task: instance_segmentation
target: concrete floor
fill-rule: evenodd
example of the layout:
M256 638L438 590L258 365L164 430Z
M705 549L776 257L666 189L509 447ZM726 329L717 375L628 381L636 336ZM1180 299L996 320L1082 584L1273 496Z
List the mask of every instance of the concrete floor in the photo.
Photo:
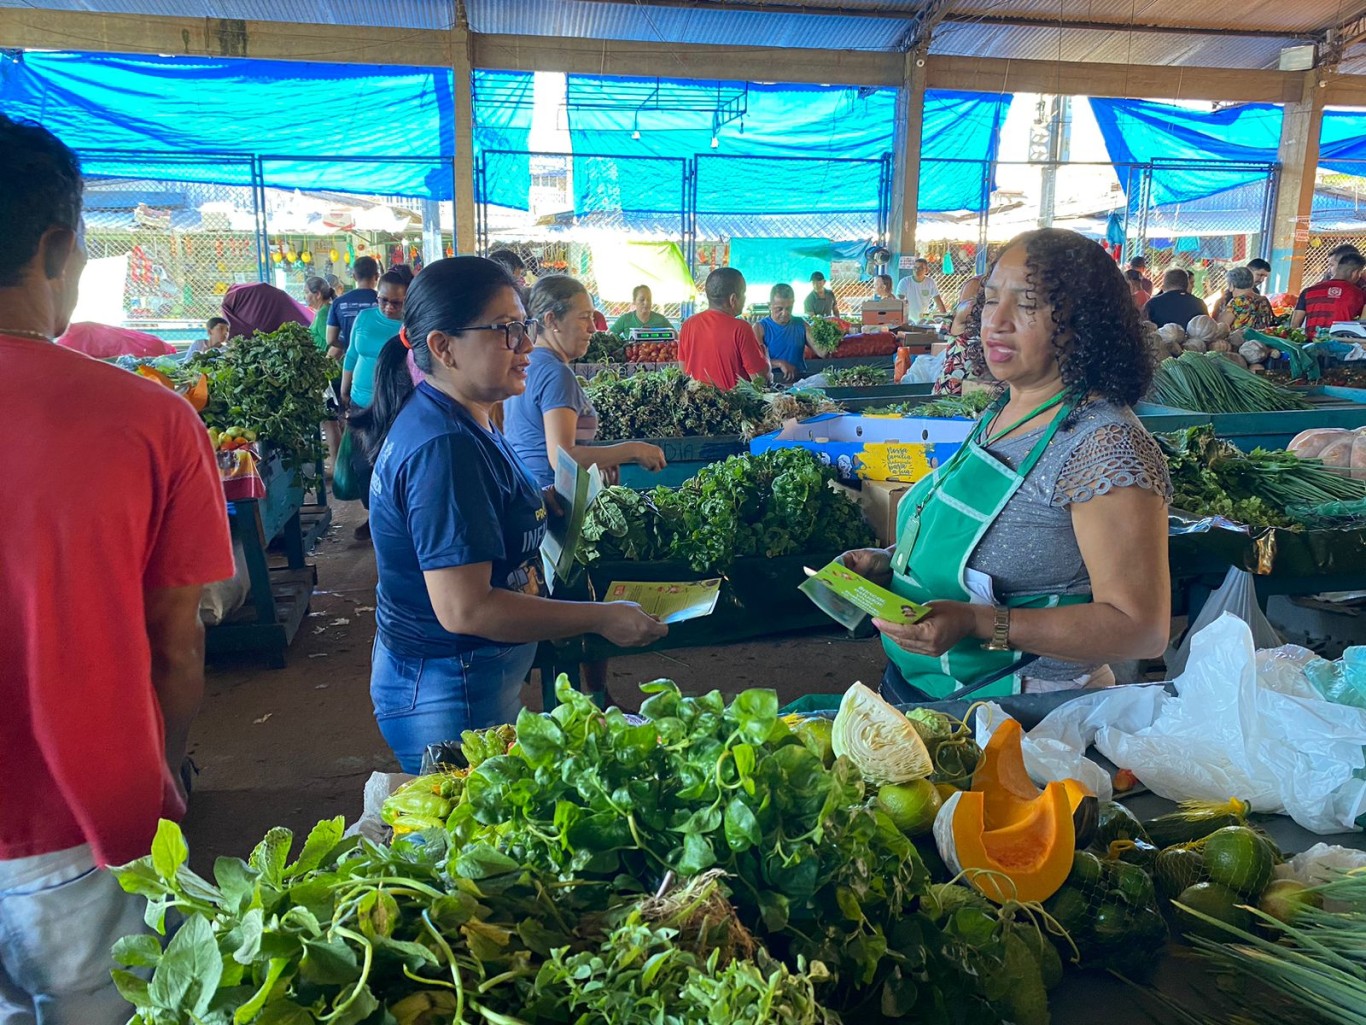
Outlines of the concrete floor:
M360 814L363 784L373 771L397 771L397 765L375 726L368 692L370 651L373 638L376 570L372 546L353 540L353 529L364 514L358 503L337 503L333 528L314 553L319 576L309 615L292 645L285 669L265 669L247 659L210 664L205 702L191 736L191 754L200 769L185 826L194 866L207 871L218 855L245 856L270 826L285 825L301 837L318 819L343 814L350 822ZM852 681L879 681L884 660L877 640L851 641L834 625L829 632L781 636L755 643L640 655L612 661L609 689L628 711L639 707L638 683L663 677L675 680L687 693L718 689L729 696L751 687L772 687L784 703L804 694L843 691ZM523 692L527 707L541 708L539 681Z

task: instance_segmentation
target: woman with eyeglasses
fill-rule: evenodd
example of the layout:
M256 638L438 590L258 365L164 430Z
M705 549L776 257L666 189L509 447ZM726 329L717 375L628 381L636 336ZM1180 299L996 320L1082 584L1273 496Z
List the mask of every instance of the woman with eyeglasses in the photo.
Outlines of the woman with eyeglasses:
M667 465L663 451L656 446L636 441L600 446L585 445L597 435L597 414L569 363L584 357L593 331L593 306L583 283L562 274L540 278L529 292L528 311L540 324L535 345L531 352L525 391L509 399L505 407L505 432L515 451L543 488L553 485L555 455L561 448L575 461L586 466L595 464L613 480L621 464L635 463L654 473Z
M485 258L459 257L432 262L417 276L407 294L400 337L389 340L378 358L372 404L351 418L374 465L370 491L371 524L379 577L371 691L378 726L405 772L417 772L427 744L457 739L463 730L514 721L520 705L519 695L538 642L596 632L620 647L643 646L665 635L668 629L632 603L579 603L542 598L538 567L547 514L540 487L490 420L492 406L524 391L536 330L506 269ZM408 352L426 379L414 386L407 367Z
M355 317L350 334L350 342L344 355L341 393L344 409L368 406L372 400L376 364L385 344L398 333L410 279L399 272L391 270L380 277L377 289L377 306L362 311Z

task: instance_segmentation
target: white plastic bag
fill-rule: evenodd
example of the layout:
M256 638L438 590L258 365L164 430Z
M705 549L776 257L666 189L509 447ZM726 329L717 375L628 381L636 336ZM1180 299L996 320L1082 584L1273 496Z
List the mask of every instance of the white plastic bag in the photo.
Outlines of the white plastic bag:
M1254 644L1258 648L1275 648L1283 643L1261 610L1257 600L1253 578L1247 571L1230 566L1220 587L1210 595L1179 647L1173 652L1169 652L1166 662L1169 675L1175 678L1184 671L1189 657L1191 640L1195 635L1226 613L1236 616L1251 627Z
M417 777L404 773L386 773L374 771L366 782L363 793L363 808L361 816L345 831L345 836L359 835L376 843L384 843L388 841L390 827L384 822L381 815L384 802L401 786Z
M213 626L219 625L244 604L250 592L250 579L241 542L234 541L233 550L235 569L232 577L206 585L202 590L199 608L201 621L206 625Z
M903 384L926 383L933 384L938 378L943 368L947 355L942 353L937 355L923 355L915 358L908 369L899 382Z
M1154 792L1173 801L1244 799L1258 812L1288 814L1305 829L1322 834L1356 830L1355 820L1366 808L1366 781L1355 777L1366 763L1366 710L1335 704L1278 681L1259 682L1251 628L1233 615L1224 615L1193 637L1187 670L1174 682L1179 696L1165 700L1151 726L1134 730L1115 723L1096 732L1095 747L1115 764L1130 769ZM1275 655L1262 661L1277 664Z

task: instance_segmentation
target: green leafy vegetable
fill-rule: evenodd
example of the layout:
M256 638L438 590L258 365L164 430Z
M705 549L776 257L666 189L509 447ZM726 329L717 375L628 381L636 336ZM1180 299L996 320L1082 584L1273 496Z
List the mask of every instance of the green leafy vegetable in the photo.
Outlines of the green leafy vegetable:
M1156 368L1148 397L1151 401L1174 408L1209 413L1260 412L1313 409L1312 404L1293 392L1267 381L1262 377L1238 366L1218 353L1185 352L1180 357L1161 361Z
M824 375L830 387L869 387L892 384L891 371L885 367L869 365L859 365L859 366L836 368L825 371Z
M811 318L809 322L811 330L810 337L810 345L820 358L828 358L837 350L840 343L843 339L843 332L837 324L822 318Z

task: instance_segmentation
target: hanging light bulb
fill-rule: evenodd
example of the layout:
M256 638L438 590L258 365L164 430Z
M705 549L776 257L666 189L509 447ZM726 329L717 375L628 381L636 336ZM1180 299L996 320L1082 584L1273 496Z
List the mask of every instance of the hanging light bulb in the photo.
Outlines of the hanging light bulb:
M633 140L638 141L641 139L641 134L638 128L633 131L632 138Z
M719 148L719 141L718 136L714 135L711 139L710 145L713 150Z

